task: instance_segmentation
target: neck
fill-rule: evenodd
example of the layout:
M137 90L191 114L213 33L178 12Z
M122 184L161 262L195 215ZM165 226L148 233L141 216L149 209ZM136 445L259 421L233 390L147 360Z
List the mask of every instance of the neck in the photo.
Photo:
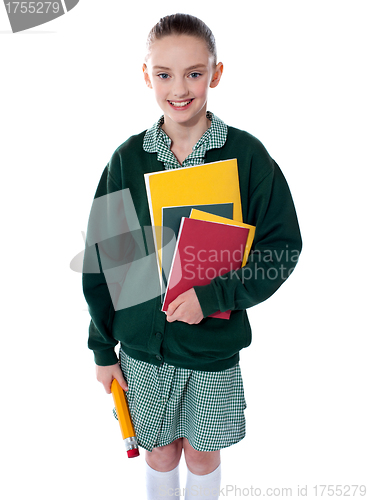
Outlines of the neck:
M164 121L162 128L166 134L170 137L173 146L181 148L192 148L197 143L200 138L210 126L211 122L206 118L206 111L202 116L188 123L182 124L174 122L164 114Z

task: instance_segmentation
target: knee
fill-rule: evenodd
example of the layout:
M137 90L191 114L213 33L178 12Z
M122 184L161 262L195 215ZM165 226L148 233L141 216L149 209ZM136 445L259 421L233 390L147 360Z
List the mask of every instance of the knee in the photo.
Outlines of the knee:
M152 452L146 451L146 461L150 467L158 471L165 472L169 471L175 468L179 463L181 456L183 445L181 438L165 446L159 447L153 449Z
M194 474L199 475L203 475L208 474L215 470L220 464L220 450L205 452L196 450L191 446L185 437L183 440L183 446L185 457L186 463L189 470Z

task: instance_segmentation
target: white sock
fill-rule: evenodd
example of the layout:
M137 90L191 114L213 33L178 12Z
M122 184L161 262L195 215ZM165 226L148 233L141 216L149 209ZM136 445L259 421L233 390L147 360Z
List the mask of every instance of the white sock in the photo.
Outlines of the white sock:
M147 500L161 500L165 498L179 498L178 493L180 489L179 476L179 465L171 471L165 472L156 471L149 466L146 461L146 482Z
M204 475L196 475L187 470L187 478L185 490L185 500L189 500L193 498L198 498L210 500L216 500L219 498L221 479L221 463L215 470L208 474Z

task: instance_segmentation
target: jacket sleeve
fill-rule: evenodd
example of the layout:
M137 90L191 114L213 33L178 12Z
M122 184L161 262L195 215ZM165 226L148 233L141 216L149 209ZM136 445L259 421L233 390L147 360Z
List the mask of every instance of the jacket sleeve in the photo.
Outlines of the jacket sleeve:
M249 196L248 213L246 222L256 226L253 248L245 267L216 278L208 285L195 288L203 313L205 317L217 311L236 310L244 310L264 301L274 293L291 274L297 263L302 246L301 236L294 205L288 185L278 165L269 157L270 167L254 187Z
M117 357L114 348L118 342L112 335L112 327L115 315L115 303L114 296L118 293L119 283L105 280L109 270L113 269L113 274L118 274L118 267L129 254L129 246L131 242L130 234L126 226L126 220L122 196L120 160L119 154L115 152L102 174L94 199L89 218L83 264L82 281L83 291L91 318L89 329L88 346L93 351L96 364L104 366L117 363Z

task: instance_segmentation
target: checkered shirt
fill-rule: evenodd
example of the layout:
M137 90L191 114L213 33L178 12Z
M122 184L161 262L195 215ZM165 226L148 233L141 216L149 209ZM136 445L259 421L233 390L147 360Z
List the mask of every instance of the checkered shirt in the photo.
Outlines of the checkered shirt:
M157 153L157 157L158 161L163 162L165 169L171 169L199 165L204 163L205 153L211 149L220 148L225 144L227 136L227 125L212 113L208 111L206 114L207 118L211 121L211 125L197 142L192 149L192 153L190 153L181 165L170 149L171 145L171 140L161 127L165 120L163 115L154 126L145 133L143 144L143 148L146 152L153 153Z

